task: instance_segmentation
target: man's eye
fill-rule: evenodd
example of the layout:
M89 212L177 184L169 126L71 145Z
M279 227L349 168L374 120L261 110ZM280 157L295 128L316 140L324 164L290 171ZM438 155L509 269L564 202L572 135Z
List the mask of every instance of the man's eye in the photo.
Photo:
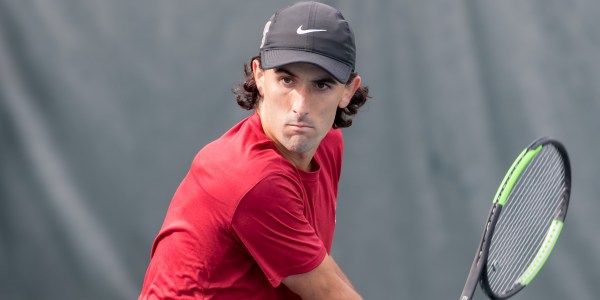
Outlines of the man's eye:
M316 85L317 89L322 90L324 90L330 88L330 85L328 83L322 82L317 82Z
M291 78L287 77L282 77L281 80L284 84L289 84L293 83L293 80Z

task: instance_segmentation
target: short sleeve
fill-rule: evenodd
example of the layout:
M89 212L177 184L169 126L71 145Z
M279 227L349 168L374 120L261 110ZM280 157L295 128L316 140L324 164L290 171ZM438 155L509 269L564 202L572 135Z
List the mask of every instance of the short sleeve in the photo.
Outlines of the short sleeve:
M326 248L305 216L305 203L302 196L302 190L297 183L283 175L271 175L262 180L249 191L240 202L232 220L232 227L239 240L258 264L273 287L277 287L285 277L308 272L314 269L322 262L326 255Z

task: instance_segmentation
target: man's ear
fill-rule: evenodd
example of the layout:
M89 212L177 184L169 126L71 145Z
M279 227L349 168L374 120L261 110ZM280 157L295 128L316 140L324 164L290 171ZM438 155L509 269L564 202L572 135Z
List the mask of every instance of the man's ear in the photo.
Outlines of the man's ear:
M264 96L263 92L264 84L264 71L260 66L260 62L256 59L255 58L252 62L252 69L254 78L260 97Z
M361 84L361 78L358 74L353 80L345 85L344 94L343 92L342 98L338 106L340 108L344 108L348 106L352 98L360 86Z

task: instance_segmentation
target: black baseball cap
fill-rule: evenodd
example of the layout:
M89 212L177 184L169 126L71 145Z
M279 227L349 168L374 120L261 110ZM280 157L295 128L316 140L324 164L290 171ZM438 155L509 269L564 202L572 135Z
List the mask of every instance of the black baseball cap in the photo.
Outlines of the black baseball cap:
M348 23L336 8L317 2L300 2L279 10L273 15L265 25L262 42L260 48L261 63L263 69L269 69L292 63L309 63L319 66L328 72L341 83L347 83L351 74L355 67L355 48L354 35Z

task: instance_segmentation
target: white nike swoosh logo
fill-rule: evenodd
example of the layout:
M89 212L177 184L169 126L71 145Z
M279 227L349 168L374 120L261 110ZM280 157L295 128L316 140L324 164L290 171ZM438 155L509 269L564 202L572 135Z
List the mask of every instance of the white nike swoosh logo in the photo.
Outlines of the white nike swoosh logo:
M300 35L315 32L321 32L326 31L328 30L322 29L310 29L304 30L302 29L302 25L299 26L296 32Z

